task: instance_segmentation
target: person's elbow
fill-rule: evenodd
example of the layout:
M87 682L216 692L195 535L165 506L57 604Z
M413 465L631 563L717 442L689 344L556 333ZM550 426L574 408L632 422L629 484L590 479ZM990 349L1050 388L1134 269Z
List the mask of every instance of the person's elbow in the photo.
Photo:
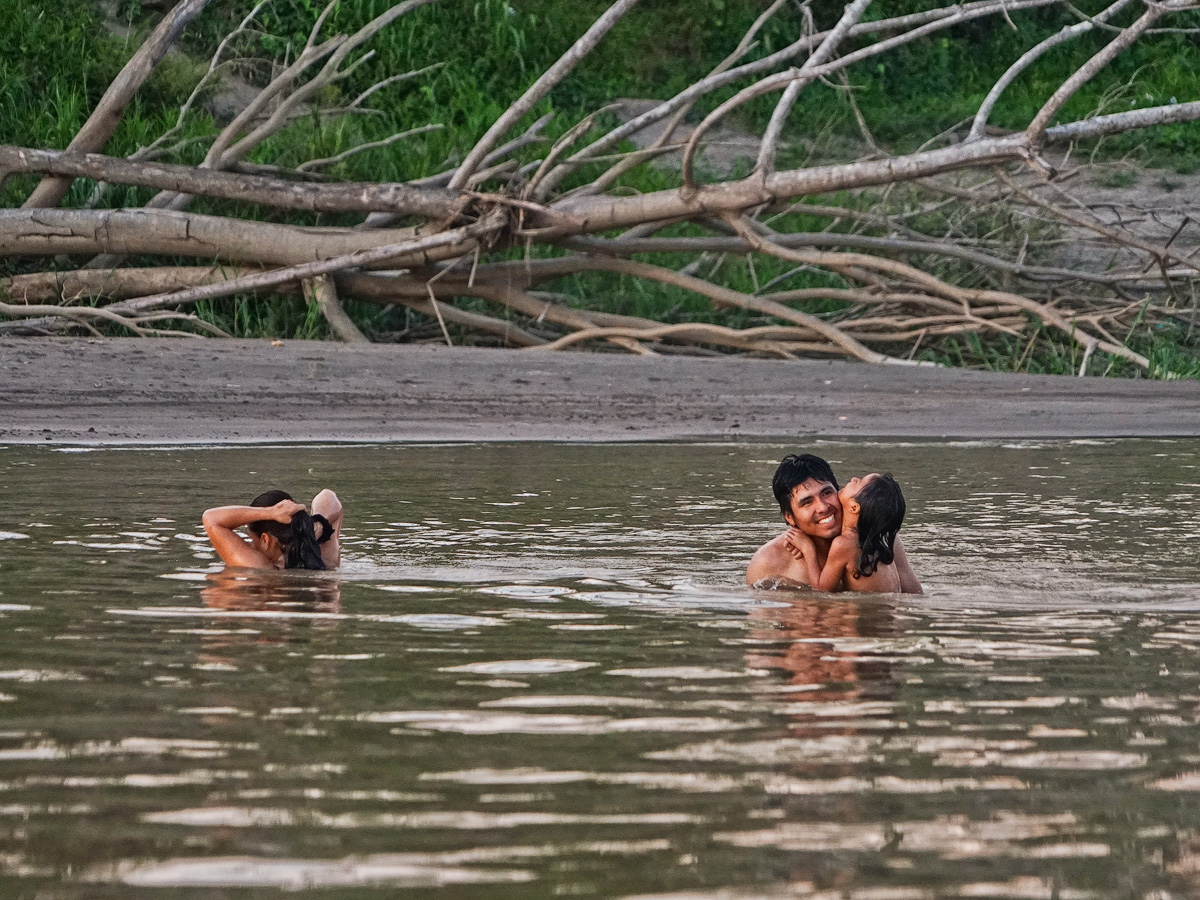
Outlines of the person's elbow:
M211 541L215 544L219 538L232 532L239 525L235 520L231 520L228 508L222 507L207 509L202 515L201 520L205 532Z
M312 502L312 510L320 513L331 519L342 512L342 505L337 495L333 490L326 488L317 493Z

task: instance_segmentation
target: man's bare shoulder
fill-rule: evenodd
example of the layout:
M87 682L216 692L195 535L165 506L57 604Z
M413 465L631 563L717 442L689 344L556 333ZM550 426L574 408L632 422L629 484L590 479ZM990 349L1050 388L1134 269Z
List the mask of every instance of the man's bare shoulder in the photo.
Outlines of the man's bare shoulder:
M747 569L746 584L753 586L766 579L774 579L802 585L807 584L804 566L789 553L786 546L787 531L758 548L753 556Z

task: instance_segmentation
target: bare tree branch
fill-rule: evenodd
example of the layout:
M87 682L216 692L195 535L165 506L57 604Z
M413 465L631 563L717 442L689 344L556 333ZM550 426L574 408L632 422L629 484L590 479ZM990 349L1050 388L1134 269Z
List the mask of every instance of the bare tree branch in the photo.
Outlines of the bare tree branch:
M268 265L297 263L346 254L362 248L390 245L416 238L417 229L396 229L373 231L366 234L346 229L303 227L153 209L101 210L56 209L52 210L0 210L0 256L49 256L86 253L147 254L239 262L256 262Z
M295 210L332 213L385 211L394 214L439 217L462 196L459 192L433 187L368 182L327 184L300 183L272 177L229 173L189 166L126 160L94 154L77 154L66 151L49 151L0 145L0 176L17 173L45 173L136 186ZM353 153L442 126L424 126L371 145L362 145L332 159L315 161L306 165L331 164Z
M762 139L756 169L765 172L774 170L778 142L788 115L800 93L815 77L812 72L837 51L850 28L857 23L870 4L871 0L853 0L845 6L842 16L829 34L809 56L785 91L774 111ZM685 173L689 170L685 164Z
M1065 26L1056 34L1039 43L1024 54L1011 65L991 89L976 113L966 141L975 140L982 136L983 130L994 107L1003 93L1020 74L1053 48L1070 41L1090 31L1098 25L1106 22L1128 5L1133 0L1117 0L1096 16L1085 20L1073 26Z
M1043 141L1043 135L1048 125L1071 97L1104 67L1135 42L1140 35L1160 18L1173 9L1187 8L1188 2L1169 4L1149 4L1145 13L1066 80L1052 95L1033 118L1026 130L1032 150L1037 153Z
M965 313L970 314L970 302L979 300L1011 305L1032 313L1048 325L1057 329L1073 340L1094 351L1098 347L1112 354L1120 356L1144 368L1148 368L1149 360L1121 345L1099 340L1089 334L1068 318L1048 306L1018 295L1005 292L957 288L909 265L862 254L828 254L784 248L761 236L744 221L735 221L735 226L746 239L757 244L756 249L784 259L808 262L843 270L853 266L882 271L904 278L938 295L962 302Z
M582 162L611 149L630 136L693 103L699 98L743 79L769 71L785 63L824 38L825 33L806 35L777 52L735 68L716 73L690 86L670 100L625 123L568 159L564 164L571 167L565 170L561 166L550 174L546 190L556 186L563 177ZM1006 5L996 0L978 0L969 3L868 23L861 23L850 30L849 37L895 30L907 30L929 23L951 18L957 21L966 21L994 14ZM1035 8L1054 4L1061 0L1010 0L1005 8L1012 10Z
M103 95L92 114L69 144L67 150L84 153L102 149L117 127L126 107L142 84L162 59L170 47L193 19L204 9L209 0L182 0L161 22L125 66ZM71 180L64 178L45 178L35 189L23 204L24 208L40 208L57 206L70 189Z
M291 266L259 274L249 274L221 283L211 284L180 291L162 293L125 301L112 307L115 311L140 313L149 310L231 295L244 291L252 291L349 269L427 256L432 251L469 246L475 240L496 232L502 227L502 216L492 212L474 224L421 238L415 238L366 250L358 250L344 255L309 263Z
M600 41L603 37L639 0L618 0L584 33L566 53L541 76L534 83L488 130L472 149L450 181L450 188L460 188L466 186L482 160L503 136L561 81Z
M1200 119L1200 100L1163 106L1147 107L1127 112L1105 115L1049 128L1045 133L1046 143L1058 144L1121 133L1155 126L1191 122Z
M387 138L381 140L358 145L331 157L311 160L304 162L297 167L297 172L307 172L320 167L331 166L361 153L371 150L389 146L402 140L418 135L440 130L445 126L441 124L431 124L396 133ZM409 192L420 190L407 185Z
M221 40L213 54L207 70L180 108L175 125L166 131L150 144L140 149L130 156L130 160L153 159L163 146L182 130L183 124L194 104L202 92L228 62L222 62L222 58L228 45L236 38L244 32L270 0L262 0L245 16L238 26Z
M370 343L369 339L362 333L345 312L339 299L337 289L331 276L327 274L302 280L303 287L306 299L316 304L334 334L343 342L361 344Z

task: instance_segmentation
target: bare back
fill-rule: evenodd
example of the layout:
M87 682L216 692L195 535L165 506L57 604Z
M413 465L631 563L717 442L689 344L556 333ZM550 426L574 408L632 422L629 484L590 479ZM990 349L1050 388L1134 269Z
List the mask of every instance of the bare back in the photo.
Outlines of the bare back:
M822 574L822 588L832 591L833 587L825 588L826 578L825 572L832 571L837 573L847 590L855 592L899 593L903 591L900 574L895 563L878 565L870 576L858 575L859 544L855 536L843 535L834 540L825 569Z
M844 583L850 591L861 592L902 593L902 587L899 575L895 564L879 565L871 576L856 576L856 567L852 566L847 569Z

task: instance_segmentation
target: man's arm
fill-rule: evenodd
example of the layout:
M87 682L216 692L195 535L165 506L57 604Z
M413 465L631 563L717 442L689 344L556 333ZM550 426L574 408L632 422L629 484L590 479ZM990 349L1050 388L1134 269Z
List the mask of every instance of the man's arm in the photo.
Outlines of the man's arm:
M912 567L908 560L899 536L897 536L893 547L894 561L900 581L902 593L923 594L923 588Z

